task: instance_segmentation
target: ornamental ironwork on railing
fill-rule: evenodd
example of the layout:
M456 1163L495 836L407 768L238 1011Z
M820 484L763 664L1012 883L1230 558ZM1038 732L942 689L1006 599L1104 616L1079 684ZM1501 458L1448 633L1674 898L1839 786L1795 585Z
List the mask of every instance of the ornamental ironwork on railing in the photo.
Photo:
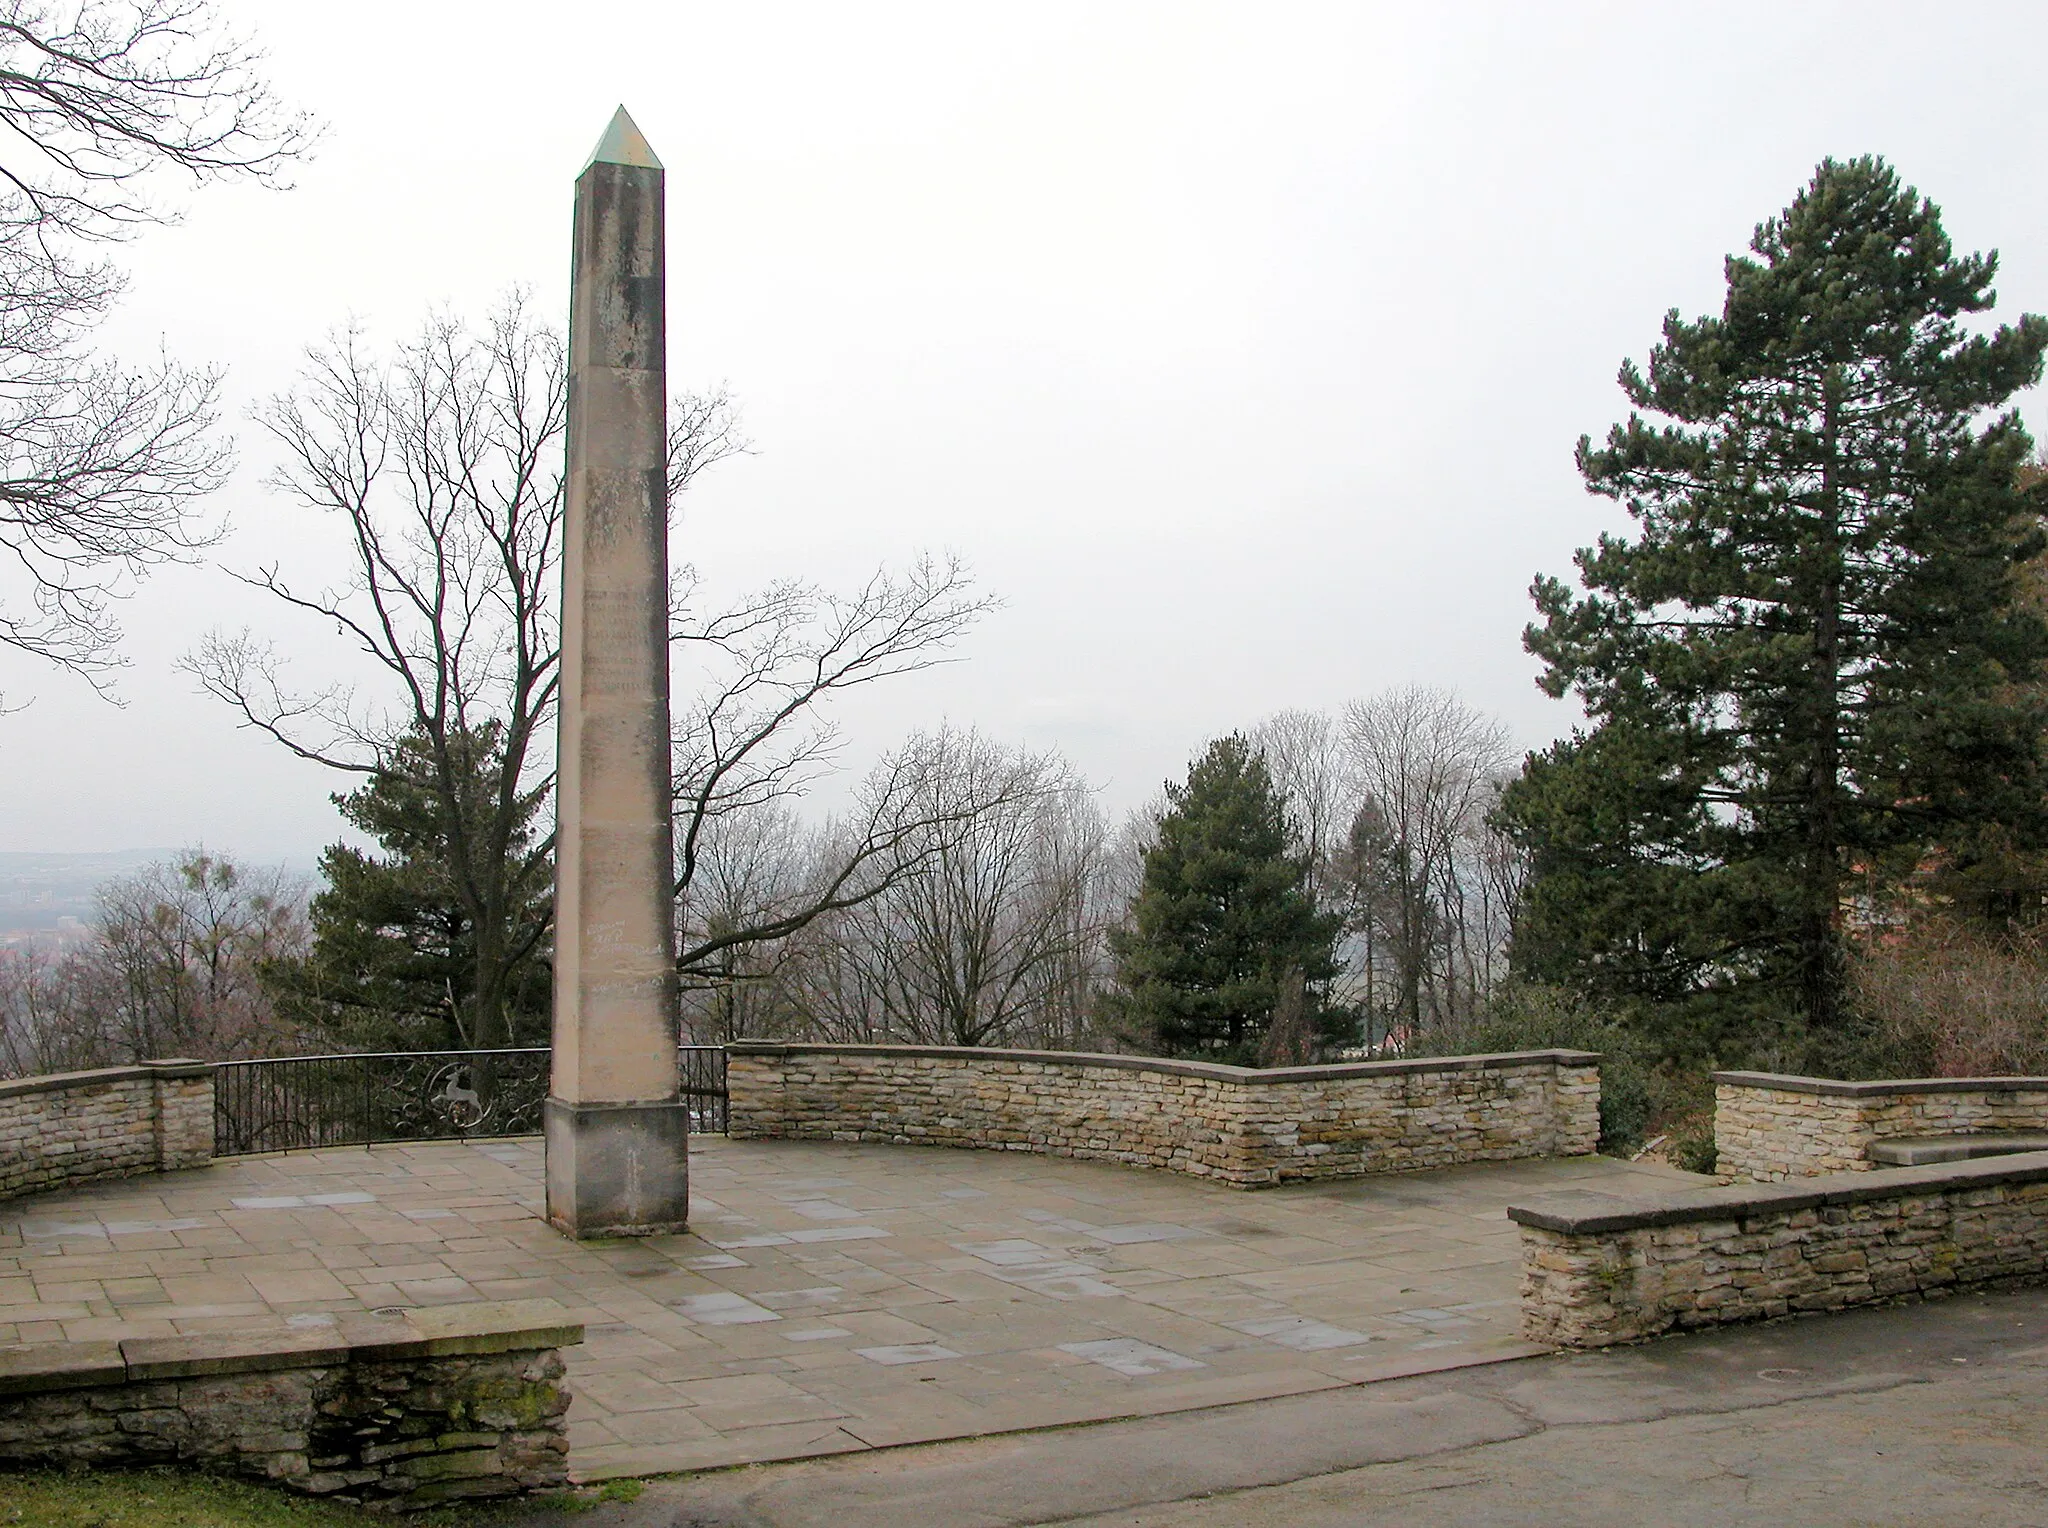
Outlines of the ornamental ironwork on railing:
M216 1157L326 1146L532 1134L540 1132L550 1073L549 1047L513 1049L346 1054L221 1062L214 1069ZM718 1133L726 1129L726 1058L722 1046L680 1047L681 1089L694 1133Z

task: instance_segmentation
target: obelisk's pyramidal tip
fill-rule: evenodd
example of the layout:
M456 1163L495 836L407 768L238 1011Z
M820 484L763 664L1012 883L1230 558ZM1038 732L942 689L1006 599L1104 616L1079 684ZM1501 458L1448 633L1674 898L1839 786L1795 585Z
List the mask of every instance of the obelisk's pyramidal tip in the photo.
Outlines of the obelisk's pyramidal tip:
M662 164L622 104L617 110L585 166L601 162L643 168L662 169Z

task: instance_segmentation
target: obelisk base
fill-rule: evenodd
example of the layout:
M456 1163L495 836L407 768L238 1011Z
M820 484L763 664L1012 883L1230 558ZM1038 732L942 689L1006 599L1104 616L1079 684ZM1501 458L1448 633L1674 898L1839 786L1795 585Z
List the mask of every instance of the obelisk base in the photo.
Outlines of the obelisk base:
M689 1110L687 1102L574 1104L549 1096L544 1105L547 1219L558 1229L577 1238L666 1234L684 1231L688 1212L688 1142Z

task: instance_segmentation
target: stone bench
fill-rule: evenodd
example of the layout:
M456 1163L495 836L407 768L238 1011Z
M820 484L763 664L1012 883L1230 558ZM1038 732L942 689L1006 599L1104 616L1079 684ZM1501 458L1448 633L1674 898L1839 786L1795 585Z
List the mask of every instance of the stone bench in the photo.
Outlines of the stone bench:
M566 1480L568 1395L559 1348L581 1342L584 1329L551 1299L417 1309L393 1317L344 1312L332 1326L268 1333L28 1344L0 1347L0 1465L106 1467L179 1463L268 1480L305 1493L398 1510L562 1486Z
M1873 1163L1895 1167L1917 1167L2023 1153L2048 1151L2048 1133L1982 1132L1974 1134L1896 1138L1874 1142L1867 1150Z

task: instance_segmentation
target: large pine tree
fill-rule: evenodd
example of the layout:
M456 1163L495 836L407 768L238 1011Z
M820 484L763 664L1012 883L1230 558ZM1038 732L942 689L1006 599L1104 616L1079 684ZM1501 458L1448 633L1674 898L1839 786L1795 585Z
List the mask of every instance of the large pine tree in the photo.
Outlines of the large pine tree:
M551 979L552 860L546 843L534 843L533 821L545 799L539 791L527 791L509 812L498 811L492 794L503 783L497 731L489 726L452 753L459 776L454 791L435 788L436 753L419 738L403 739L359 790L333 798L346 821L379 843L382 855L339 842L326 850L320 864L327 886L310 901L313 946L303 959L272 966L267 979L281 1011L359 1050L463 1049L546 1043ZM466 805L469 821L451 823L444 804L452 796ZM491 830L509 820L510 843L496 841Z
M1308 867L1290 848L1285 799L1275 788L1265 760L1242 736L1232 735L1214 741L1183 784L1168 784L1169 809L1159 818L1157 840L1145 856L1143 881L1127 926L1110 935L1120 983L1112 1004L1117 1018L1163 1054L1255 1065L1276 1010L1302 1003L1313 1009L1335 969L1333 950L1339 919L1318 912L1307 889Z
M1514 944L1523 974L1679 1005L1713 1047L1713 1021L1795 1020L1824 1036L1842 1019L1842 920L1851 898L1884 892L1932 857L1958 864L1998 844L2037 844L2044 838L2040 703L2031 684L2048 650L2048 627L2015 597L2015 569L2039 549L2038 519L2015 477L2031 445L2008 400L2040 377L2048 323L2034 315L1989 332L1964 321L1993 307L1996 256L1956 256L1935 208L1878 159L1823 163L1791 206L1756 230L1749 256L1728 259L1723 312L1688 322L1672 311L1645 370L1626 363L1619 380L1635 412L1599 446L1582 438L1577 461L1590 491L1623 502L1639 529L1578 554L1583 594L1545 576L1532 590L1543 619L1526 634L1550 695L1579 697L1591 727L1532 759L1504 802L1503 819L1531 855L1532 881Z

